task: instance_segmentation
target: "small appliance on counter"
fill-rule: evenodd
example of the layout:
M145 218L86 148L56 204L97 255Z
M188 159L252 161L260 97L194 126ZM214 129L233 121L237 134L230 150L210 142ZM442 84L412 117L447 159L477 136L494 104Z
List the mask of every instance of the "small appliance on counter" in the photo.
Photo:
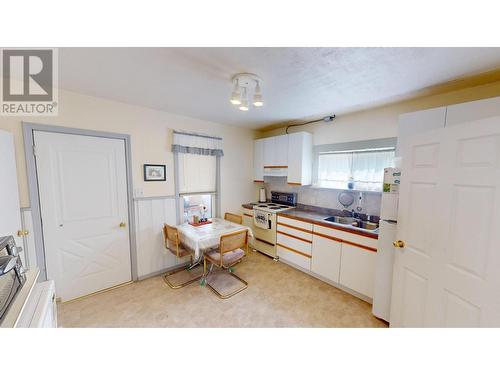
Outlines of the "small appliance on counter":
M26 281L25 270L23 267L19 253L22 249L16 246L13 236L7 236L3 237L0 237L0 324L11 305L19 292Z
M379 227L379 232L376 265L373 302L372 313L377 317L389 322L390 318L394 256L395 251L393 244L397 234L397 221L399 197L399 190L401 171L399 168L384 168L384 179Z
M267 199L266 196L266 192L265 188L260 188L259 193L259 198L258 202L261 203L265 203Z

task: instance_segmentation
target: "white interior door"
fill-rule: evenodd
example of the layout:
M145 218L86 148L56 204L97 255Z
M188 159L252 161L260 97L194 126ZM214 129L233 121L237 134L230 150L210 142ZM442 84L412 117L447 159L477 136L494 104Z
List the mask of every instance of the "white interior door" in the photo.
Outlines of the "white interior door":
M55 280L57 294L63 301L72 299L114 286L131 280L131 261L128 222L128 212L125 145L123 140L35 131L36 160L47 272L48 278Z
M22 229L18 186L13 135L8 132L0 130L0 169L3 182L0 186L0 205L1 209L0 220L0 236L13 235L17 246L23 246L22 238L17 236L17 232ZM27 265L24 250L20 255L23 265Z
M405 248L396 250L391 315L391 325L411 327L461 327L500 326L500 143L500 116L487 119L450 126L410 137L402 142L403 170L398 221L398 239L405 241Z

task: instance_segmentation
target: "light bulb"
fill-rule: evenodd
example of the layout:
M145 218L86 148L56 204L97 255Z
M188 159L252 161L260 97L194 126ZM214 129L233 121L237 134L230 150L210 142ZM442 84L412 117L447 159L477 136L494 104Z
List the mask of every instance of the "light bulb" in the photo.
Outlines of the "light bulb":
M262 98L262 95L258 94L254 94L253 99L253 105L256 107L260 107L264 105Z
M259 107L263 106L264 103L263 102L261 93L260 89L260 85L258 81L257 81L253 98L253 104L255 107Z
M248 111L249 109L248 102L247 91L246 86L243 90L243 92L241 98L241 103L239 107L240 110L243 111Z
M230 100L231 104L236 105L242 104L241 103L241 94L239 88L238 80L235 80L233 91Z
M235 90L232 94L230 101L232 105L237 105L241 104L240 93L236 91Z

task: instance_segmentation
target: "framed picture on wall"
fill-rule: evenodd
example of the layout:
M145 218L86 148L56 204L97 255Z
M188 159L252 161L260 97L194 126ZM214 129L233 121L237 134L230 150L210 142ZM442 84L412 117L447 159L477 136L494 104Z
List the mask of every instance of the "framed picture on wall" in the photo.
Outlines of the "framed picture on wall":
M144 164L144 181L166 181L166 165L148 164Z

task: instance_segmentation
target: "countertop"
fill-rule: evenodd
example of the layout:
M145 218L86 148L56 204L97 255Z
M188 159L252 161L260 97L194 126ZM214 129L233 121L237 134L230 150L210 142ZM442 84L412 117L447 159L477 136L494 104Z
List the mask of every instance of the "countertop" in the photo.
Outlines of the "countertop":
M297 208L278 213L277 215L280 216L303 221L322 226L329 227L340 230L371 238L378 239L378 229L374 231L364 229L342 224L325 221L324 218L329 216L329 214L325 214L320 207L318 210L304 209Z
M25 283L15 298L5 316L0 327L3 328L13 328L16 326L19 319L22 313L28 299L38 278L39 273L39 269L35 268L27 271L26 274L26 278L27 278Z
M314 224L332 228L371 238L378 239L378 229L374 231L353 227L353 226L330 222L323 220L325 218L329 216L337 216L335 215L343 216L344 212L340 210L298 204L298 208L291 209L283 212L277 213L278 216L287 217L293 219L304 221ZM255 204L256 203L246 203L241 206L247 209L253 209Z

